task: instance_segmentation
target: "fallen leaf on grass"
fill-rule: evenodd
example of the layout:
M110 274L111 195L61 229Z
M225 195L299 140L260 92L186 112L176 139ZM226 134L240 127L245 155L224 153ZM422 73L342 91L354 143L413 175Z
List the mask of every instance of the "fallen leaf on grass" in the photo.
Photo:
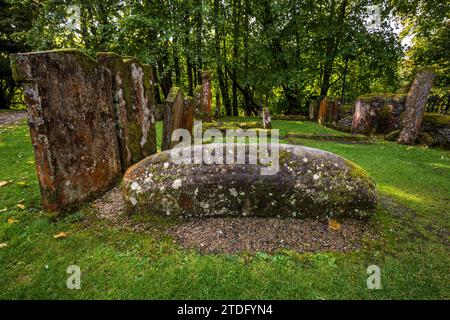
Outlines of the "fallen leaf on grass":
M59 239L68 237L68 233L64 232L60 232L60 233L54 235L54 239Z
M0 181L0 187L2 187L8 184L10 182L6 181Z
M328 221L328 225L329 229L336 231L339 231L341 228L341 224L336 221L337 220L331 219Z
M15 184L22 185L27 185L29 184L25 181L20 181Z
M26 208L25 205L19 203L18 205L17 203L17 207L22 210L24 210Z
M0 243L0 249L4 248L8 246L6 243Z
M12 224L17 223L20 221L10 218L7 220L8 224Z
M7 207L5 207L5 208L0 210L0 213L5 212L7 211Z

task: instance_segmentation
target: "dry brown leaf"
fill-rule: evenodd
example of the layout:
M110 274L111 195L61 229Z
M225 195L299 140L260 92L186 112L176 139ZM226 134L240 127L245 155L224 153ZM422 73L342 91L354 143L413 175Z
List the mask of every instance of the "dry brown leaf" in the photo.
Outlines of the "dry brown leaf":
M17 203L17 207L22 210L24 210L26 208L25 205L19 203L18 205Z
M8 184L10 182L6 181L0 181L0 187L2 187Z
M59 239L68 237L68 233L64 232L59 232L59 233L54 235L55 240L56 239Z
M328 225L329 229L336 231L339 231L341 228L341 224L339 223L334 219L330 219L328 222Z
M8 224L12 224L17 223L20 221L10 218L7 220Z
M4 248L8 246L6 243L0 243L0 249Z

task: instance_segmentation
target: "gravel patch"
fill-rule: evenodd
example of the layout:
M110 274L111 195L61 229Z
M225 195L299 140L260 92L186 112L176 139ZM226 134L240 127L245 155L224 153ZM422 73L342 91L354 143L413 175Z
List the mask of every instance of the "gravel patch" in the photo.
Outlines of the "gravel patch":
M239 251L254 252L262 251L273 252L282 249L289 249L300 252L337 251L344 252L359 249L364 237L371 237L369 224L363 221L349 220L341 221L341 226L339 230L334 230L330 228L328 223L311 219L287 219L265 218L211 218L190 220L172 228L169 232L184 248L194 248L205 253L216 253L223 252L230 253Z
M369 222L349 219L339 221L339 228L332 228L328 221L320 221L312 219L288 219L266 218L214 218L181 220L174 224L162 228L142 221L126 214L125 207L120 190L117 186L92 203L97 212L96 218L106 221L114 227L142 233L149 233L163 235L170 235L182 248L198 250L203 253L212 253L257 252L261 251L268 252L274 252L281 249L289 249L299 252L309 252L332 251L344 252L358 250L365 241L376 238Z
M19 124L22 120L27 118L27 112L19 111L7 111L3 112L0 112L0 126Z

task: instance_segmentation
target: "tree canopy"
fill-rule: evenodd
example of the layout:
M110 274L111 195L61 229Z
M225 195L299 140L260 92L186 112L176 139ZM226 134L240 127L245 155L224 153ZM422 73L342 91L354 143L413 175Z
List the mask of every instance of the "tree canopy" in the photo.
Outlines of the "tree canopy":
M75 0L1 0L1 17L0 48L4 60L8 53L24 50L42 50L73 47L79 48L91 55L101 51L110 51L129 56L134 56L153 66L160 89L159 99L164 99L172 85L178 85L190 94L201 81L201 70L209 70L213 73L214 87L219 93L227 115L256 114L267 96L274 111L284 113L304 113L307 101L313 97L330 96L340 99L351 99L361 94L373 92L394 92L401 89L401 79L411 77L415 66L432 64L440 67L439 88L448 88L449 48L448 5L437 1L415 1L321 0L151 0L107 0L99 1ZM415 34L412 47L406 53L407 63L401 64L404 54L401 44L401 36L413 30ZM380 15L379 24L373 26L370 7L378 5ZM403 34L397 35L393 21L398 17L402 18Z

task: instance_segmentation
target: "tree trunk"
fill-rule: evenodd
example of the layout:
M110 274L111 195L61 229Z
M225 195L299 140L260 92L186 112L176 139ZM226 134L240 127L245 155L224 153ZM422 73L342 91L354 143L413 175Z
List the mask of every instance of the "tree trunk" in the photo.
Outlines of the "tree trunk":
M401 144L413 144L418 136L419 130L425 110L425 108L435 75L432 71L426 69L419 72L416 76L412 84L407 97L404 114L403 113L402 126L403 128L398 138L397 142Z
M240 6L240 0L233 0L233 8L232 12L233 16L233 52L232 75L232 106L233 116L238 116L238 108L237 85L237 69L236 65L238 64L239 42L239 21L240 17L238 16L240 13L238 6Z

